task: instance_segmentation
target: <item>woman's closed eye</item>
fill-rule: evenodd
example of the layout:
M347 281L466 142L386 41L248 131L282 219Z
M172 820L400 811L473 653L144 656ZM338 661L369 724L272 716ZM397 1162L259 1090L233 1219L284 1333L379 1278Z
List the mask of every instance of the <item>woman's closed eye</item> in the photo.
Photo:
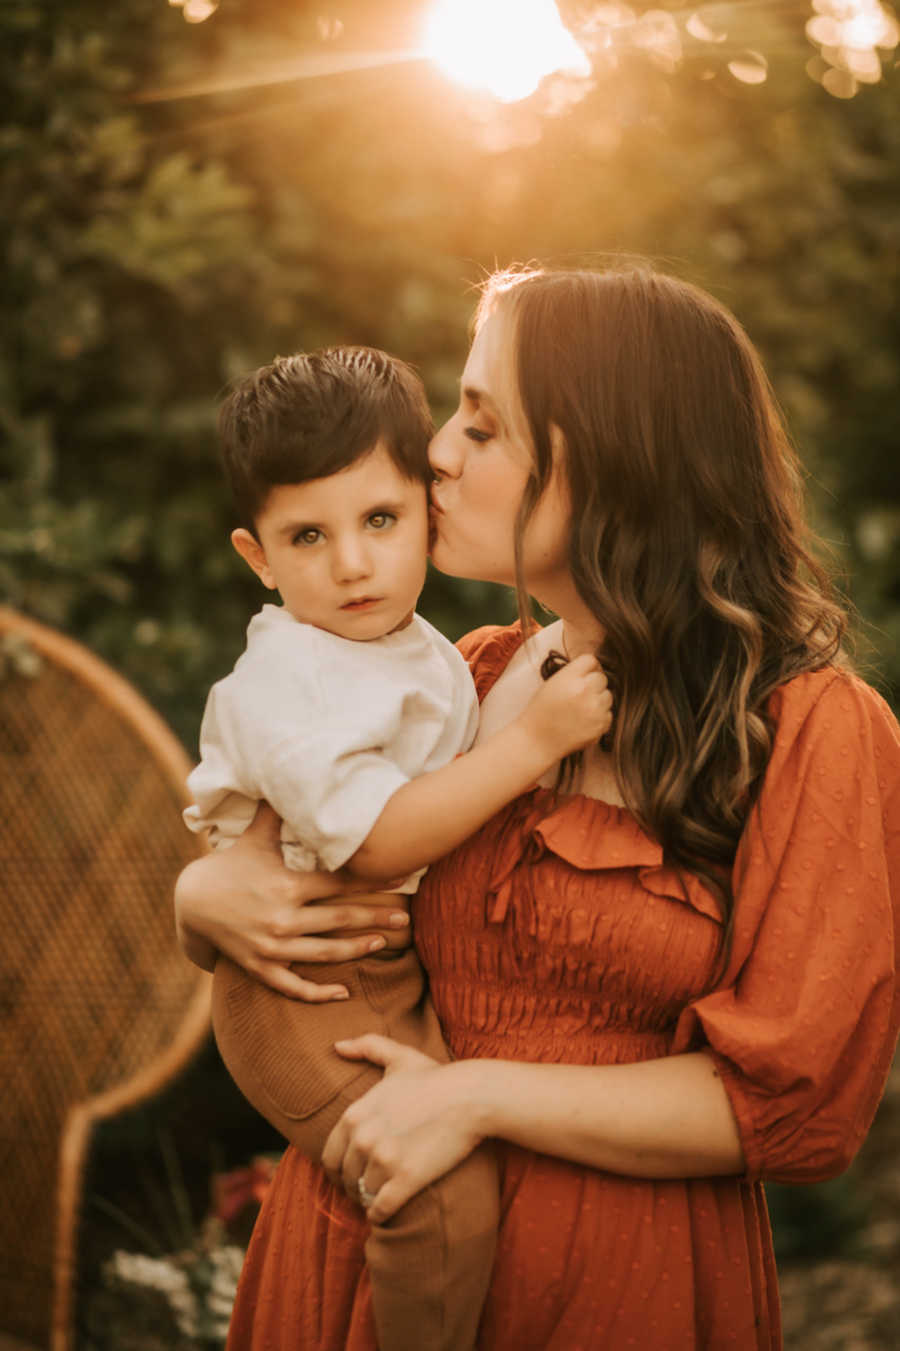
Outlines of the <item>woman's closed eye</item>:
M491 439L492 433L472 426L469 426L464 429L465 436L477 443L484 443Z

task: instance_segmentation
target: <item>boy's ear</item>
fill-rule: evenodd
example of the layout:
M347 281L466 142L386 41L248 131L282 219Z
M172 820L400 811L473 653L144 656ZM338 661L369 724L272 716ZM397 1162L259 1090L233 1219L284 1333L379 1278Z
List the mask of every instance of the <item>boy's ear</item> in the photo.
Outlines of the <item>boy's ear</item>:
M264 549L260 543L248 529L242 527L234 530L231 535L231 542L236 551L260 579L267 588L276 590L276 583L269 567Z

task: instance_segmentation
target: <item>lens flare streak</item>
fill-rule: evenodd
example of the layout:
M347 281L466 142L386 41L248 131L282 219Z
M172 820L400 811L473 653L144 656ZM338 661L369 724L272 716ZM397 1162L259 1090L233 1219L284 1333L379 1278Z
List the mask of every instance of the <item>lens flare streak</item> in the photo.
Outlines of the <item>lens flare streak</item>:
M636 52L671 74L681 65L685 53L704 49L739 82L758 85L768 77L768 60L762 51L727 49L726 5L703 6L693 11L636 10L622 0L606 0L582 9L577 34L564 26L555 0L432 0L425 18L421 45L402 52L311 52L260 71L245 70L171 89L147 90L135 97L138 102L193 96L346 73L365 68L428 60L459 84L507 103L525 100L550 76L564 76L549 86L552 98L545 111L554 112L553 90L563 92L562 107L582 98L604 71L613 70L628 51ZM898 20L882 0L812 0L813 13L806 25L806 36L820 51L807 65L807 73L835 97L850 98L865 84L878 84L900 41ZM203 23L216 12L220 0L167 0L191 24ZM323 42L341 33L341 21L319 21Z

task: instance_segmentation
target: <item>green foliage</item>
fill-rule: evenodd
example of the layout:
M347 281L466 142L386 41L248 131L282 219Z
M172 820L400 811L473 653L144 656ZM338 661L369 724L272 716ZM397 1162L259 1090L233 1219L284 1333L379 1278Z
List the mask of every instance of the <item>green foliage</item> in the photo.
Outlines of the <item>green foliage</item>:
M869 1211L851 1173L826 1182L804 1186L783 1186L770 1183L765 1186L778 1261L822 1260L837 1257L858 1257L864 1249L863 1239Z
M439 420L453 405L474 281L494 264L540 257L562 262L592 261L621 249L648 254L716 291L738 314L762 349L808 470L816 524L833 542L871 636L873 670L900 695L900 475L897 468L900 323L898 316L900 124L896 75L846 105L805 78L801 19L770 19L751 44L773 54L767 85L738 87L717 57L697 56L673 76L635 56L604 72L587 93L558 86L547 101L502 108L454 89L419 63L154 103L133 101L136 91L197 79L215 82L280 71L294 54L399 46L411 38L420 4L334 3L345 35L322 43L318 6L229 0L208 23L192 28L164 1L26 0L0 4L0 59L7 93L0 125L0 229L6 266L0 301L0 597L80 638L133 680L193 747L206 688L233 663L260 592L226 544L230 521L215 461L213 414L217 392L232 376L281 352L346 340L385 345L420 366ZM797 1253L823 1234L834 1251L859 1224L851 1187L841 1180L834 1191L772 1194L782 1250ZM424 609L452 637L479 623L512 617L511 599L496 588L432 577ZM0 662L17 668L28 654L2 652Z
M864 90L851 105L831 99L805 76L800 19L770 19L753 44L773 53L767 86L740 87L713 58L696 56L673 76L635 55L603 73L587 93L562 87L524 105L499 106L453 88L420 62L306 80L274 79L294 57L411 42L421 3L336 5L344 35L322 39L316 6L229 0L208 23L191 27L163 0L131 0L111 8L94 0L0 5L0 38L7 97L0 134L0 223L7 261L0 342L0 593L7 601L76 634L136 682L193 746L205 689L232 664L260 592L228 550L229 517L214 458L215 397L230 377L281 352L347 339L387 346L421 367L439 419L453 405L474 281L495 263L540 256L571 262L625 249L653 255L718 292L741 317L763 350L809 471L815 516L851 575L854 599L873 629L875 667L900 690L900 498L895 390L900 374L897 292L900 221L895 202L900 143L896 81ZM435 577L426 592L425 611L454 637L473 624L513 614L505 593ZM192 81L245 85L258 74L268 83L168 101L134 100L137 92Z
M106 35L101 9L32 5L33 24L23 25L24 10L0 10L9 121L2 131L3 167L0 189L8 265L0 346L0 420L4 434L4 492L0 509L0 585L8 601L82 636L163 703L191 675L207 676L212 645L193 632L192 614L204 608L203 585L212 580L194 551L210 527L210 514L197 503L197 480L185 500L176 493L183 463L208 458L211 425L210 388L221 382L221 350L200 340L197 325L211 324L223 309L219 273L224 267L253 285L245 255L251 193L218 165L195 162L185 151L159 154L124 95L134 81L127 52ZM143 31L129 34L131 43L153 40L150 8ZM186 543L190 515L204 517L194 545Z

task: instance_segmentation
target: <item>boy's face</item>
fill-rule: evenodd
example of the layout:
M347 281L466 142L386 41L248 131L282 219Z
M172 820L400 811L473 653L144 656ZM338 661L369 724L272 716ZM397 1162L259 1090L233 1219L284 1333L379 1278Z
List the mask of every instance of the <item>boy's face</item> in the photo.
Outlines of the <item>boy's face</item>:
M235 547L268 588L277 589L293 618L349 639L365 641L381 637L403 626L411 618L425 579L428 538L427 492L424 483L405 479L380 441L371 453L336 474L294 485L279 485L272 489L256 522L258 541L247 530L236 530L231 537Z

